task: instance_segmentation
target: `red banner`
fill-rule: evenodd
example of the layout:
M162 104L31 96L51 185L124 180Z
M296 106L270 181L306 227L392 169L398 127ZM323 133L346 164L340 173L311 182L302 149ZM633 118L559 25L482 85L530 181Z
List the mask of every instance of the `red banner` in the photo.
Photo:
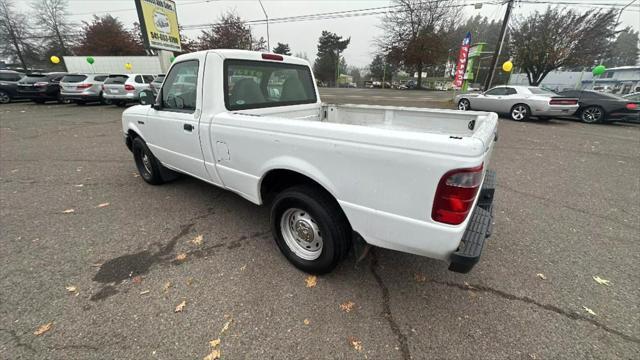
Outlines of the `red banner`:
M453 86L458 88L462 87L464 80L464 76L466 69L469 52L471 41L471 34L472 33L468 32L462 42L458 57L456 69L454 77Z

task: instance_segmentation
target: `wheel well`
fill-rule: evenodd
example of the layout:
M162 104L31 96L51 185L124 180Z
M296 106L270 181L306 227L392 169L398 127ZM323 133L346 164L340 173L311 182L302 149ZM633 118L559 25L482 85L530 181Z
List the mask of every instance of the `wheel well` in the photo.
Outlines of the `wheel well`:
M524 106L528 109L530 110L530 106L525 103L518 103L514 104L511 108L512 111L513 109L514 108L519 105L523 105Z
M333 195L324 188L321 184L307 176L291 170L281 169L276 169L268 172L262 179L260 187L260 193L263 204L269 204L280 191L298 185L310 185L321 189L333 198Z
M132 147L133 141L134 139L140 137L139 133L138 135L134 130L129 129L127 132L127 136L125 141L126 143L127 148L131 151L132 151Z

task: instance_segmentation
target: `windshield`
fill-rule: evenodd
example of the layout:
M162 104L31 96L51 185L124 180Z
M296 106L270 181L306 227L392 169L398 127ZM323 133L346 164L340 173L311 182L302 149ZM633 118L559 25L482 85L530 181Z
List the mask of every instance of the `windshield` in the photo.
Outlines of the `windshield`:
M556 92L546 89L535 87L529 87L528 89L532 94L549 95L558 95Z
M85 75L67 75L63 77L61 81L63 82L70 83L76 83L84 81L88 77Z
M110 75L104 82L104 84L123 84L128 80L128 76L126 75Z

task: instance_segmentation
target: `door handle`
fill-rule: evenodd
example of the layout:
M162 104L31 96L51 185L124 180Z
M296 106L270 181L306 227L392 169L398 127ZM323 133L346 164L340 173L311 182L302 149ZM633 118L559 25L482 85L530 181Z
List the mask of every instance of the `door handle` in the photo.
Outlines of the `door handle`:
M193 129L194 128L193 125L186 123L188 124L184 124L183 127L184 130L191 132Z

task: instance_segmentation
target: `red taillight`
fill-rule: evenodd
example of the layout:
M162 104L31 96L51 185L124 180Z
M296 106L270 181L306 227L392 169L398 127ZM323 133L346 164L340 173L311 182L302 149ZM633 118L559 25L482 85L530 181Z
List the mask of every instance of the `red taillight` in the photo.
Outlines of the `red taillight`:
M483 179L483 164L478 167L452 170L448 172L441 178L435 195L432 212L432 218L436 221L448 224L457 225L463 223L470 211Z
M549 102L550 105L575 105L579 102L578 101L577 99L564 99L552 98Z
M284 59L283 56L277 54L263 53L262 55L262 59L270 60L274 60L281 61Z
M639 106L635 103L627 103L626 106L627 109L630 110L636 110L638 107Z
M46 82L36 82L35 84L34 82L34 87L45 87L49 84Z
M125 84L124 89L127 91L134 91L135 89L135 87L133 85L129 84Z
M87 83L77 84L77 89L86 89L91 87L93 85L88 83Z

